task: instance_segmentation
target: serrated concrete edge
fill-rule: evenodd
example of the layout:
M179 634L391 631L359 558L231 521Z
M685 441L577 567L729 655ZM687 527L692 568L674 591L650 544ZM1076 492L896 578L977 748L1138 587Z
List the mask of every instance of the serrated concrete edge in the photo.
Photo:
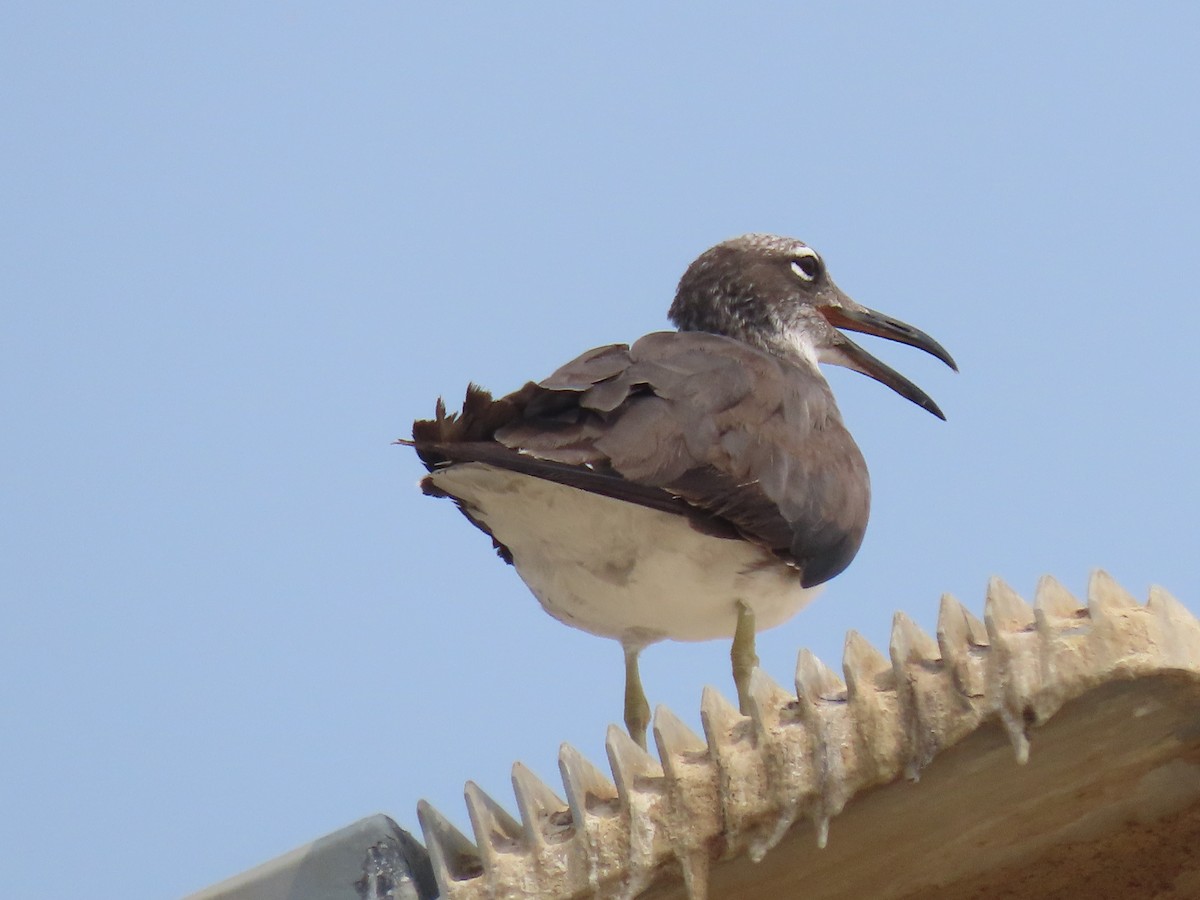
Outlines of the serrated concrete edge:
M936 639L898 613L886 657L854 632L846 640L842 679L805 650L799 654L794 694L755 672L748 718L710 687L702 703L703 738L664 707L656 711L654 734L659 761L637 747L618 729L610 727L607 744L612 780L566 744L559 755L566 801L521 766L514 767L513 779L520 823L472 784L467 793L474 843L425 803L419 815L442 897L456 900L540 897L634 897L668 870L680 871L691 897L703 900L709 862L743 856L760 859L800 820L811 821L823 842L830 822L859 792L906 777L915 778L937 755L995 719L1004 725L1019 763L1029 758L1029 730L1045 722L1067 702L1107 682L1175 672L1200 678L1200 622L1164 590L1153 588L1148 603L1140 605L1106 573L1097 571L1090 580L1086 605L1077 601L1054 579L1042 578L1032 607L998 578L989 584L982 623L950 596L942 599Z

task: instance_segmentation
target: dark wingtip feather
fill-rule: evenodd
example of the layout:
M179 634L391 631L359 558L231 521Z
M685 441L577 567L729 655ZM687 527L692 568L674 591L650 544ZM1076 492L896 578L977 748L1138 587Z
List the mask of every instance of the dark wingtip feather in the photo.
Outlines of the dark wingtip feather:
M411 442L401 441L415 448L422 461L430 470L448 460L442 447L449 444L491 442L498 429L518 419L536 387L531 384L516 393L495 400L491 393L472 382L466 390L461 410L457 412L447 412L444 400L440 397L435 404L434 418L420 419L413 422Z

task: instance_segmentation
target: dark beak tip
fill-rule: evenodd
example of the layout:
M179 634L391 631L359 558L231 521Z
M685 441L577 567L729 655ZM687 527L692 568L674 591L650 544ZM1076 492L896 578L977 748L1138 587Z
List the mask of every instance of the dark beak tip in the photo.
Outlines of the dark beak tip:
M917 404L931 414L943 421L947 420L945 415L936 402L926 395Z
M920 345L915 345L941 361L950 368L954 372L959 372L959 368L957 363L951 355L942 347L931 339L930 346Z

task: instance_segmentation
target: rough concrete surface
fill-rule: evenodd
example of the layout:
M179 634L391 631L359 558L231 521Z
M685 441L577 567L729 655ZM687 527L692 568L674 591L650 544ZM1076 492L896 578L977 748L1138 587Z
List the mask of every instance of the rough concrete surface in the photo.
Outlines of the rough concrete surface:
M999 727L987 726L933 761L917 783L901 782L876 789L855 799L832 824L827 848L819 849L811 826L796 827L760 864L743 857L710 868L709 897L906 900L1021 900L1200 897L1200 711L1200 690L1189 680L1168 676L1106 685L1067 705L1034 736L1029 763L1017 766L1008 738ZM685 897L686 893L678 883L644 893L647 898Z
M887 656L853 633L847 637L841 677L804 650L798 659L794 693L755 671L745 716L710 688L701 702L702 736L662 708L654 720L657 760L612 727L607 741L611 778L567 745L559 754L565 799L520 766L513 769L517 817L471 784L466 791L473 841L425 803L418 810L440 891L453 900L532 897L788 897L887 900L1074 896L1169 897L1190 890L1197 880L1184 840L1173 830L1190 828L1200 795L1200 624L1177 600L1155 588L1144 605L1099 571L1081 603L1051 578L1042 579L1032 606L997 579L989 586L982 621L950 597L943 598L936 636L925 634L906 616L897 613Z

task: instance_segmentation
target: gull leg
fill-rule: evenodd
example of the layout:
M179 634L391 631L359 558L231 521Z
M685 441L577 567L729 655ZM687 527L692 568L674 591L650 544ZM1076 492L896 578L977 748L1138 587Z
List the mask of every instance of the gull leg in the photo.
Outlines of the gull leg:
M740 710L744 716L749 714L750 684L751 673L759 666L759 659L756 653L756 632L754 611L744 602L738 599L737 604L738 615L735 633L730 653L733 675L737 691Z
M644 750L647 746L646 735L650 717L650 709L642 685L639 672L638 659L641 650L640 646L623 645L625 660L625 676L624 719L629 736Z

